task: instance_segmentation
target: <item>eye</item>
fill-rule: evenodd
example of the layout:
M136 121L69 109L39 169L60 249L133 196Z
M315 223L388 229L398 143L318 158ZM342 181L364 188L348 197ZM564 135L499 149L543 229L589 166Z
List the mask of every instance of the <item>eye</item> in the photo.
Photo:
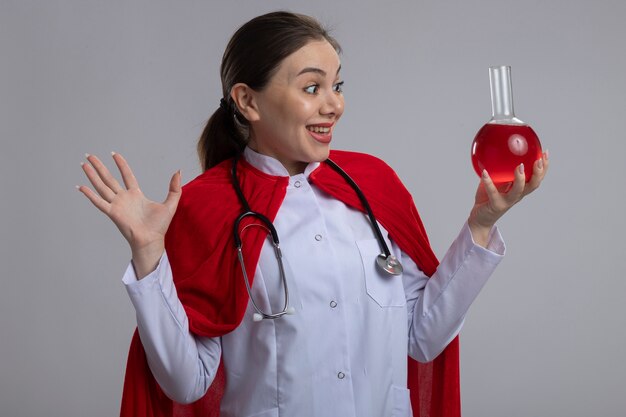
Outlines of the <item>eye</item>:
M343 88L344 82L342 81L337 83L333 86L333 90L337 93L341 93L343 92Z
M307 86L304 90L306 93L311 94L316 94L318 91L319 86L316 84L312 84L314 85Z

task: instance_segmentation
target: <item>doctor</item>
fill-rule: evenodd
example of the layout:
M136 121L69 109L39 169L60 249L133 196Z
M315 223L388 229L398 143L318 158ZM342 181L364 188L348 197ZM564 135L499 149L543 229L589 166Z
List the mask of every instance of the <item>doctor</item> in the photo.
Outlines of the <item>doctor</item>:
M157 203L145 198L127 162L118 154L112 155L125 183L121 186L97 157L89 154L82 168L95 190L82 186L78 189L114 222L129 243L133 259L123 279L137 314L138 329L130 350L122 407L123 416L181 416L196 415L247 416L459 416L457 336L468 308L504 254L504 244L495 223L506 211L539 186L549 166L546 154L531 167L517 166L514 182L502 193L484 172L468 219L440 263L434 257L410 195L387 164L368 155L330 150L333 131L344 111L339 44L312 18L294 13L274 12L250 20L233 35L224 54L221 69L223 95L197 146L205 172L181 189L181 172L174 173L165 202ZM371 206L388 250L402 263L402 274L393 277L376 268L376 259L382 247L355 189L326 162L329 157L357 183ZM235 190L239 186L251 210L264 214L277 230L283 260L277 260L267 224L248 218L236 230L242 241L242 263L236 253L233 225L245 206ZM289 315L256 321L253 300L263 312L285 311L285 283L287 287ZM524 169L533 169L531 181L525 184Z

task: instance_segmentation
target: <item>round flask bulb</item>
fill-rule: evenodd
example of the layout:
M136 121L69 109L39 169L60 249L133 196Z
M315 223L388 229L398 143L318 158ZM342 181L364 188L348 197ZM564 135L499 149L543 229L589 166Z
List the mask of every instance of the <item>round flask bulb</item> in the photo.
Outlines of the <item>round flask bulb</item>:
M520 164L524 163L526 183L531 179L534 162L542 157L542 148L538 136L529 125L486 123L478 132L472 144L471 153L472 164L477 175L481 176L483 170L487 170L494 183L504 183L514 181L515 170Z

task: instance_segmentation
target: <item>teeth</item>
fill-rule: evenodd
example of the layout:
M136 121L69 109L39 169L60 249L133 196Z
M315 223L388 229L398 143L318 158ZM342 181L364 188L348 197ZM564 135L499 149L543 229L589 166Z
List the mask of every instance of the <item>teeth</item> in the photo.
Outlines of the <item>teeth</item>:
M307 129L313 132L318 133L329 133L330 131L330 127L311 126L308 126Z

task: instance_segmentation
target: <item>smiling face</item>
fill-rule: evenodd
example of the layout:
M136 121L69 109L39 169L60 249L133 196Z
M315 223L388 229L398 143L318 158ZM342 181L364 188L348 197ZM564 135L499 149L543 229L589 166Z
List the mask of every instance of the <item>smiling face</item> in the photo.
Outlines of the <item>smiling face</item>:
M344 110L344 102L339 74L340 66L339 56L331 44L324 40L310 42L283 60L266 86L259 92L240 85L234 87L232 95L243 115L248 119L251 129L249 146L258 152L278 159L292 175L303 172L305 167L311 162L319 162L328 158L333 130Z

